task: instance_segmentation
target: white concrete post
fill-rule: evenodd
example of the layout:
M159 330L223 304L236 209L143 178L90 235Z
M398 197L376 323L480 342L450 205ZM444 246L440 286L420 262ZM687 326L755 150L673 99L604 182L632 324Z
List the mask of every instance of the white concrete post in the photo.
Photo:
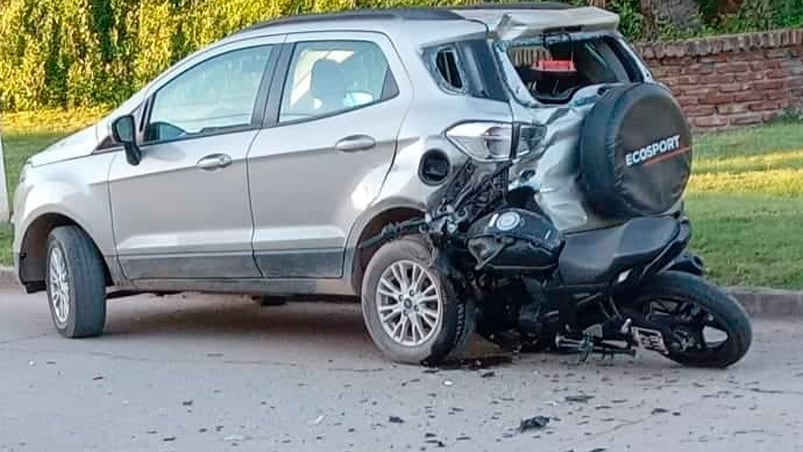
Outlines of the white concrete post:
M8 194L7 177L5 167L5 161L2 143L2 129L0 129L0 221L4 222L9 220L9 213L10 215L9 207Z

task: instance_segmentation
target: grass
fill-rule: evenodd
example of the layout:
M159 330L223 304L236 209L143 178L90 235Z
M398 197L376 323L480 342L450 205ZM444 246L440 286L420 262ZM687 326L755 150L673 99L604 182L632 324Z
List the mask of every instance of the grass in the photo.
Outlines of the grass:
M703 256L713 279L722 284L761 286L803 289L803 233L803 122L786 121L764 126L701 136L696 139L694 173L687 194L687 209L694 226L692 248ZM13 187L18 179L19 170L29 156L68 134L96 121L104 111L95 109L68 112L50 111L6 115L2 120L9 185ZM0 265L10 265L11 229L8 224L0 224Z
M695 146L694 173L687 194L687 209L694 226L692 248L704 257L712 277L720 283L730 285L756 285L780 288L803 288L803 237L800 230L803 225L803 122L788 121L781 123L700 137Z
M2 133L9 193L13 192L19 178L19 173L26 160L32 155L54 143L60 139L97 121L103 114L105 110L97 109L84 109L68 111L52 110L7 114L0 116L0 129Z

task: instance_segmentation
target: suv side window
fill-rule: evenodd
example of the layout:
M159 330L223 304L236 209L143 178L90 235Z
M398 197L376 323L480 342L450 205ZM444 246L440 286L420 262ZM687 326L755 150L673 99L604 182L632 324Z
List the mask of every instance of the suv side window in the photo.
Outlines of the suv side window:
M279 117L279 123L312 119L358 108L392 98L398 93L398 88L382 51L375 43L364 41L344 41L331 41L305 42L296 44L285 82Z
M195 66L170 81L156 92L152 104L149 123L146 130L146 142L155 142L243 129L251 126L259 89L273 46L260 46L237 50L214 57Z

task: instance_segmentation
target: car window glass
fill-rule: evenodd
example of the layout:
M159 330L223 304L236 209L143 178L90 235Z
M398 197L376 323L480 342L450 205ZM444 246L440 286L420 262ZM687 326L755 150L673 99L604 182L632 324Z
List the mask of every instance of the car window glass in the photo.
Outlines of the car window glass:
M327 41L297 43L285 82L280 112L280 122L308 119L345 111L383 100L396 94L396 85L381 49L374 43L362 41Z
M435 57L435 62L438 75L441 77L441 81L451 88L460 91L463 87L463 81L461 76L456 53L454 48L446 48L439 51L438 52Z
M147 131L147 141L159 141L212 133L250 126L258 91L271 50L271 46L261 46L234 51L210 59L196 66L180 75L161 88L155 95Z

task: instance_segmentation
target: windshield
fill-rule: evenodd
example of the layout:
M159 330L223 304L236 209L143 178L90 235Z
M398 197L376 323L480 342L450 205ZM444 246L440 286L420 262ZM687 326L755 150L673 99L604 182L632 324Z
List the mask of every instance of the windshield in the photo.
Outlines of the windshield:
M614 83L624 83L642 81L643 77L633 56L626 50L618 39L608 34L598 35L562 33L512 41L498 41L495 45L498 60L512 96L521 103L528 106L542 104L562 104L570 101L574 93L585 86Z

